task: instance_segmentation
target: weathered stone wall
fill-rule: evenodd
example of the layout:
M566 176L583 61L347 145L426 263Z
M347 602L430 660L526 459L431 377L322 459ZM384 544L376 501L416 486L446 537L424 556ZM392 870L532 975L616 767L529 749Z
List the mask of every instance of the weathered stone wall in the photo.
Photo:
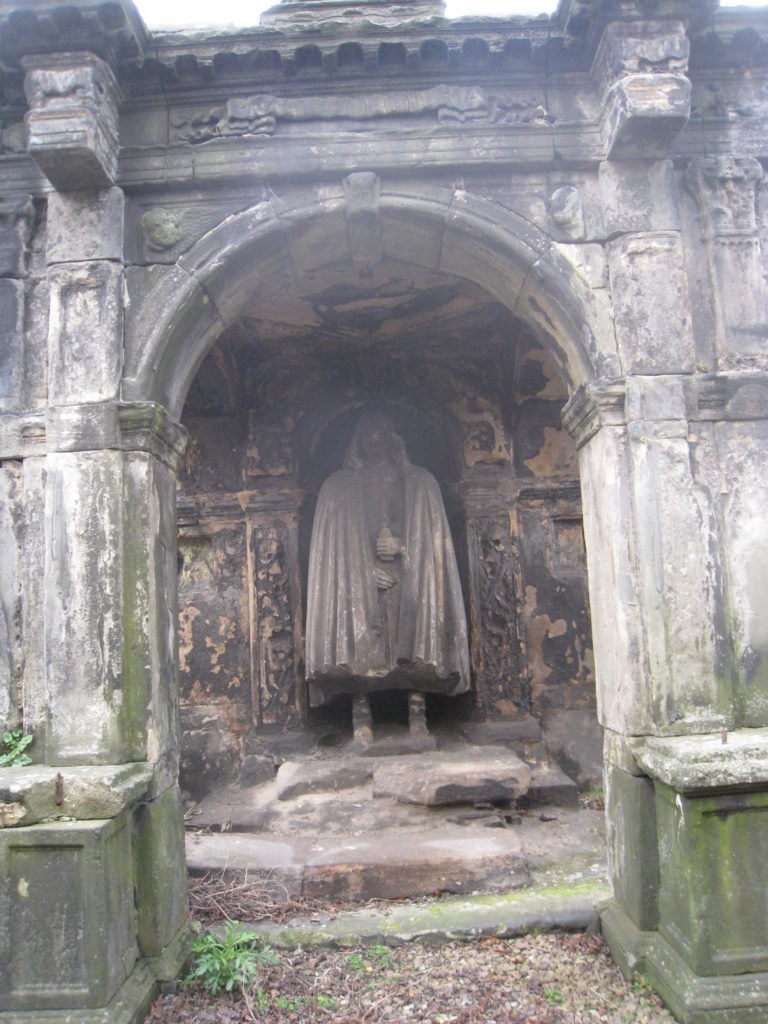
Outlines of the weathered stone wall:
M340 4L282 5L248 33L149 35L130 3L0 3L0 718L34 731L35 770L7 769L0 846L0 916L23 930L16 945L0 934L0 1010L38 1021L44 1008L84 1010L123 998L131 1020L178 957L185 911L179 788L181 689L190 757L205 779L236 765L256 729L279 731L302 721L302 578L314 497L323 478L338 465L354 418L369 403L392 411L417 461L439 478L460 554L478 713L491 717L536 714L567 757L574 724L589 729L592 673L578 520L583 513L598 716L604 728L609 850L616 897L602 922L623 968L641 967L684 1020L744 1022L765 1015L768 967L762 849L768 775L763 730L768 724L765 447L766 443L768 191L764 180L768 25L762 12L719 11L715 0L666 0L656 3L563 0L553 18L445 21L436 2L357 11ZM31 978L22 937L38 929L53 898L65 921L61 935L82 936L89 966L47 956ZM176 513L175 476L184 445L183 415L193 437ZM181 564L182 683L178 681L177 533ZM71 879L63 896L41 881ZM132 871L137 913L125 898ZM100 941L114 920L116 945Z

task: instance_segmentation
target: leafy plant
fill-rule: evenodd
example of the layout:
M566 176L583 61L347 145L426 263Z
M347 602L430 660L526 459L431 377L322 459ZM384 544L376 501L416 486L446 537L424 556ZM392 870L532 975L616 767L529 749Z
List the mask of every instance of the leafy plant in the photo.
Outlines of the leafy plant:
M26 752L27 747L33 742L32 734L24 735L21 728L15 728L3 733L3 742L0 751L0 767L16 767L32 764L31 758Z
M543 994L546 1001L550 1006L565 1004L565 998L563 994L556 989L552 988L545 988Z
M278 964L278 959L261 938L252 932L244 931L229 922L222 938L209 931L194 939L191 946L193 961L191 971L184 980L184 984L196 984L214 996L221 991L231 992L235 986L245 988L253 981L261 966Z

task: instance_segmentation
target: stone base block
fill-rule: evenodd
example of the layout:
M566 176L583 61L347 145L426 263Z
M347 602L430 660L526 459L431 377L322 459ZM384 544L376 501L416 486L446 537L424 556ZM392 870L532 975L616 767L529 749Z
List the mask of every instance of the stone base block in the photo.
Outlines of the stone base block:
M626 977L639 972L646 975L657 992L682 1024L761 1024L768 1019L768 972L731 975L702 976L695 974L668 942L656 931L640 931L615 901L611 901L600 910L602 930L614 957Z
M82 822L56 822L0 831L0 959L0 1011L42 1011L105 1006L132 974L138 957L131 847L131 830L125 811L113 819Z
M179 977L188 958L189 942L192 931L188 922L179 931L172 942L161 956L149 958L138 963L132 973L105 1007L77 1010L24 1011L0 1013L0 1024L85 1024L141 1024L147 1015L151 1002L162 988Z

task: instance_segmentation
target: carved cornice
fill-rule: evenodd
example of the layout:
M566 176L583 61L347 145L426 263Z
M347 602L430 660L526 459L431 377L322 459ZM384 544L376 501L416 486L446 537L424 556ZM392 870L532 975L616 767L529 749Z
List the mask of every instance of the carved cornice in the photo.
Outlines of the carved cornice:
M60 3L55 0L23 0L15 2L0 0L0 63L10 68L16 67L23 56L30 54L48 54L64 52L87 51L100 57L115 70L121 62L141 56L149 40L149 35L134 5L128 0L78 0L68 3Z
M623 378L614 378L580 386L571 397L562 410L562 422L580 449L603 425L620 425L625 423L625 382Z

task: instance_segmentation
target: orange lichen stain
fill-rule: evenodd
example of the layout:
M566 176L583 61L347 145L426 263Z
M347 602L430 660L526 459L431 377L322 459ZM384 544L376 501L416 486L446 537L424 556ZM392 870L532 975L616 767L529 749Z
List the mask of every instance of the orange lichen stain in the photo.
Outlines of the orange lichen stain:
M553 621L546 613L537 611L537 589L529 585L525 589L524 617L526 630L529 674L533 687L542 683L552 675L552 670L544 661L543 644L545 639L564 635L567 631L567 622L561 618Z
M545 426L543 430L544 440L539 452L535 457L525 460L525 464L537 478L547 478L555 476L573 477L578 475L578 465L575 444L565 430Z
M179 615L179 671L187 673L191 670L187 658L193 647L192 622L202 613L195 607L190 605L182 609Z

